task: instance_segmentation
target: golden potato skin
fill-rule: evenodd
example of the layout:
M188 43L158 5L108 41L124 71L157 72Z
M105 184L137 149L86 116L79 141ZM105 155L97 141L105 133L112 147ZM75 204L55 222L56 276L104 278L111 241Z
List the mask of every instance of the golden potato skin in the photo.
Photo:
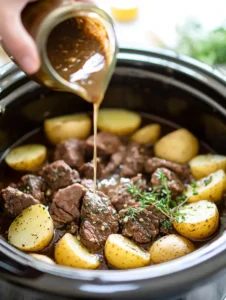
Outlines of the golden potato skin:
M191 172L195 179L200 179L207 176L212 173L216 172L216 171L221 169L225 171L226 169L226 156L214 154L202 154L204 155L199 155L195 157L189 162L189 167L190 165Z
M66 233L60 240L55 247L54 256L55 259L58 264L75 268L86 269L95 269L100 265L100 261L98 255L92 254L82 245L76 237L68 233Z
M213 202L218 202L222 199L225 188L226 176L224 171L223 170L219 170L214 173L208 174L210 175L196 182L197 187L194 189L191 184L187 189L185 193L185 194L188 198L187 202L192 203L192 202L196 202L204 199ZM212 180L209 182L208 184L208 180Z
M201 200L201 201L188 204L181 208L179 212L185 216L185 220L179 223L175 222L172 224L177 232L188 239L200 241L210 238L217 230L219 226L219 213L217 207L214 203L205 200Z
M47 155L47 149L44 145L38 144L26 144L28 145L24 145L13 148L6 156L5 160L7 164L7 165L16 170L21 171L31 171L39 167L43 164L46 159Z
M24 251L30 252L39 251L45 248L49 244L53 237L54 232L54 228L53 221L47 209L44 205L40 204L35 204L23 210L22 212L11 224L8 231L8 239L11 244L17 248Z
M51 264L55 264L55 263L52 259L45 255L34 253L30 253L29 255L38 260L42 262Z
M138 114L134 112L128 110L122 109L100 109L98 119L97 125L99 130L109 132L118 135L128 135L132 133L139 128L139 127L141 123L141 116Z
M147 125L138 130L132 135L131 140L139 144L145 144L154 143L159 139L161 132L161 126L158 124L149 124L151 125Z
M197 155L199 150L199 146L198 139L191 133L186 129L182 128L177 130L176 130L164 136L158 141L156 143L154 146L154 152L157 157L174 162L181 164L185 164L189 162L193 157Z
M134 243L132 241L125 237L120 234L111 234L108 238L106 242L104 251L107 261L113 266L119 269L130 269L142 267L150 264L150 253L146 252L141 249Z
M181 257L190 253L194 251L195 247L193 243L185 238L178 235L172 234L170 234L159 239L153 243L149 250L149 252L151 256L151 261L156 264L165 262Z
M73 115L67 115L49 119L45 120L44 125L44 130L47 137L52 144L56 144L71 138L84 139L85 139L89 136L91 132L92 122L90 118L87 114L75 114Z

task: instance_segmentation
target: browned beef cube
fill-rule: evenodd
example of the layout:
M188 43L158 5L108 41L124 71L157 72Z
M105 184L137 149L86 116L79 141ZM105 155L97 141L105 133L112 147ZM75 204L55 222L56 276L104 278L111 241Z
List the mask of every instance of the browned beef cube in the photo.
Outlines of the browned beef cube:
M108 176L116 171L120 166L123 162L125 155L125 147L121 146L123 147L120 147L120 151L113 154L112 155L109 162L104 169L102 173L103 173L103 176Z
M118 151L121 145L121 141L120 141L119 137L114 134L106 132L101 132L97 134L97 152L98 156L101 156L110 155ZM88 153L91 154L93 153L94 147L94 136L90 136L86 141L86 148Z
M93 190L94 186L94 181L91 179L87 179L85 178L81 180L81 184L86 188L90 190Z
M127 237L132 238L135 242L144 244L145 243L149 243L154 240L159 233L159 224L160 224L158 216L154 214L151 206L148 206L144 209L140 207L128 208L119 212L119 215L121 222L123 230L122 229L122 234Z
M174 172L178 174L181 178L186 179L190 181L191 179L191 174L190 169L188 165L184 165L176 163L162 159L155 157L148 159L145 163L145 172L151 174L158 168L165 168L169 169Z
M144 163L145 157L143 153L142 153L143 148L138 145L138 144L133 142L129 144L126 150L126 155L123 161L123 167L121 171L121 176L126 177L133 177L137 175L138 173L142 173L144 168Z
M92 191L88 191L84 197L81 212L81 221L80 236L82 244L89 249L93 250L97 250L104 246L105 243L108 236L113 233L117 233L119 229L119 225L118 216L114 208L112 207L108 198L104 193L98 191L95 195Z
M45 200L44 195L46 185L43 178L40 176L36 176L31 174L27 174L22 177L20 182L18 183L17 188L21 191L25 193L30 194L36 199L42 202Z
M69 139L69 140L59 143L56 147L54 154L54 160L56 161L58 160L62 160L66 163L71 167L78 169L85 161L84 157L85 155L85 142L77 139Z
M23 210L24 209L32 205L40 203L39 202L39 201L35 199L32 195L23 193L17 189L10 187L6 187L8 188L1 190L1 195L3 203L3 207L4 211L7 215L11 217L15 217L19 215Z
M76 184L71 185L63 189L58 190L55 194L53 198L53 201L50 209L50 213L52 217L55 222L64 224L69 223L73 221L77 224L80 218L80 212L79 210L81 202L82 199L85 194L86 190L82 185L76 183Z
M134 206L138 204L137 200L133 198L133 196L129 193L128 192L128 183L123 183L109 190L108 195L110 198L112 204L115 208L118 212L119 210ZM139 175L133 178L132 178L130 183L134 184L136 187L144 191L147 187L146 184L146 180L143 179L141 174L137 174Z
M94 177L94 166L93 161L85 163L80 167L79 171L82 178L83 177L87 179L93 179ZM99 157L98 159L97 157L97 178L101 178L102 177L103 165L100 161Z
M64 161L60 160L46 166L42 169L41 173L43 177L51 189L54 191L58 190L58 189L66 187L74 183L79 179L79 175L77 171L76 170L72 170Z
M166 168L158 168L152 175L151 179L152 187L157 187L162 185L161 179L159 177L160 172L161 172L166 176L167 182L167 186L170 191L171 189L172 196L176 197L177 196L181 194L184 190L184 186L182 182L175 173Z

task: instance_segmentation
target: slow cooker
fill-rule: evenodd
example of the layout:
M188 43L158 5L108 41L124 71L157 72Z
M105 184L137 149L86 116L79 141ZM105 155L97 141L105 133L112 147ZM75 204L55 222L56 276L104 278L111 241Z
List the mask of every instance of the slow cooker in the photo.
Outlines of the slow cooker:
M179 259L158 265L138 269L123 271L114 270L108 271L102 270L90 271L45 264L36 260L12 247L1 237L0 242L0 299L30 299L49 299L112 299L191 300L223 300L226 295L226 233L222 229L217 236L204 246L192 253ZM102 107L121 107L144 113L150 114L176 127L186 127L198 137L201 143L207 144L210 150L222 154L226 154L226 78L216 70L197 61L166 51L151 51L131 49L121 49L118 55L118 62L104 101ZM91 111L93 106L72 94L52 91L32 81L11 62L0 70L0 106L1 110L0 123L0 151L2 157L9 147L16 144L18 140L40 129L45 118L76 112Z

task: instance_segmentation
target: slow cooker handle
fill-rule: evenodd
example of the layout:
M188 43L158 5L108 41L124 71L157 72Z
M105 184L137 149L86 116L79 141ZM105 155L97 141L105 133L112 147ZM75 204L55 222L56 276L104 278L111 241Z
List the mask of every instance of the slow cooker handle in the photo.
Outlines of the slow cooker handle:
M36 278L40 276L41 274L41 272L29 266L26 266L19 262L0 252L0 273L7 275L11 275L19 277L28 278Z

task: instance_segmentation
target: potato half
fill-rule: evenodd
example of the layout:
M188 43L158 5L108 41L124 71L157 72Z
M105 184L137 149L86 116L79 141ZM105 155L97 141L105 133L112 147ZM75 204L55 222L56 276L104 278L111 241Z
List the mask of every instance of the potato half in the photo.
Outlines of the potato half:
M23 210L21 214L13 221L9 228L8 235L8 239L11 244L21 250L31 252L36 251L40 251L48 245L52 239L54 232L54 228L53 221L47 209L44 205L39 204L35 204Z
M187 238L193 240L204 240L210 237L215 233L218 228L219 224L219 213L216 204L212 202L205 200L200 201L185 205L185 206L179 209L179 213L184 219L181 223L174 222L173 225L177 232Z
M143 144L154 143L159 139L161 132L161 126L158 124L152 124L145 126L138 130L132 135L131 140L139 144Z
M8 165L12 168L19 171L30 171L35 169L39 167L43 164L46 159L47 154L47 150L45 146L40 144L26 144L28 145L24 145L16 147L9 152L6 156L5 160Z
M209 175L209 174L221 169L226 170L226 156L214 154L205 154L203 155L199 155L193 158L189 163L192 174L196 179L200 179Z
M29 255L38 260L42 262L51 264L55 264L55 263L52 259L45 255L34 253L33 253L29 254Z
M209 176L202 179L188 186L187 190L186 190L185 194L188 198L188 202L194 202L205 199L213 202L217 202L221 200L222 199L225 187L226 176L224 171L223 170L219 170L214 173L209 174Z
M74 114L72 115L67 115L49 119L45 120L44 125L44 130L47 137L52 144L56 144L71 138L84 139L85 139L90 135L92 124L92 122L90 118L87 114Z
M137 245L127 238L119 234L111 234L108 238L106 242L104 251L107 261L113 266L119 269L129 269L142 267L147 265L150 264L150 254L140 249Z
M138 114L134 112L122 109L101 109L99 112L98 120L98 124L97 125L100 131L104 131L113 133L119 135L127 135L133 133L140 126L141 122L141 116Z
M182 164L188 163L192 158L198 154L199 148L199 144L197 138L190 132L186 129L182 128L174 131L166 135L156 142L154 149L155 156L170 161Z
M100 261L98 255L92 254L81 244L77 238L72 235L68 233L66 233L60 240L57 244L55 248L54 256L57 263L61 265L77 268L84 269L95 269L100 265Z
M151 256L151 261L155 263L156 264L165 262L181 257L190 253L194 251L195 247L192 242L183 237L174 234L170 234L161 238L154 242L152 246L150 248L149 252Z

